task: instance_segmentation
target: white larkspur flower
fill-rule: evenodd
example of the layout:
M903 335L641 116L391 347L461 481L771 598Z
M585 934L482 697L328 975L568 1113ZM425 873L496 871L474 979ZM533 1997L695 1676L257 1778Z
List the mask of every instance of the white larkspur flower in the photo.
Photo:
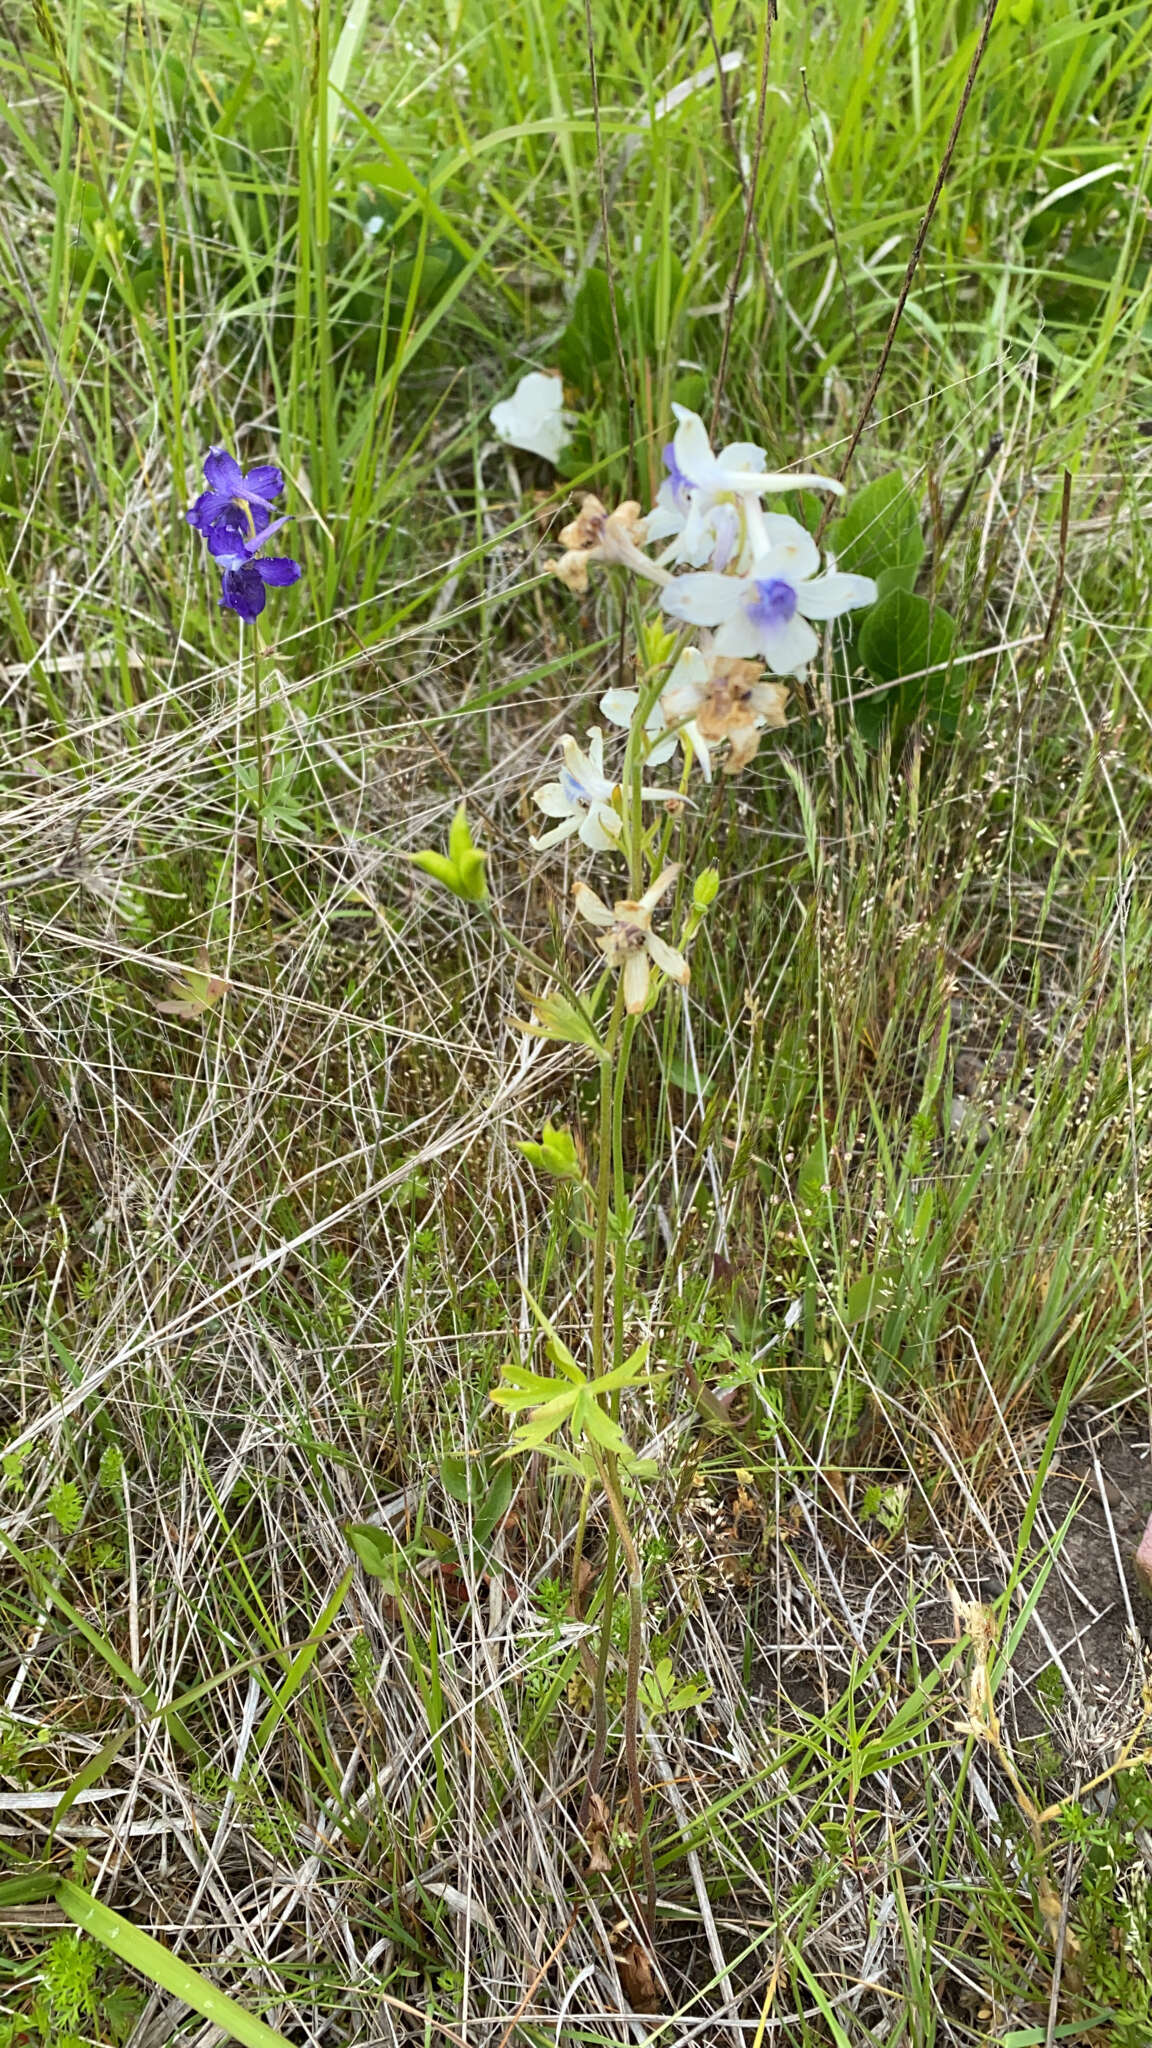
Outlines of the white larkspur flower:
M561 742L563 765L559 779L541 786L534 794L534 802L545 815L561 822L529 843L538 850L544 850L577 833L584 845L592 852L610 851L618 845L623 823L612 802L618 786L604 774L603 735L599 729L591 729L586 753L571 735L564 735Z
M696 736L693 743L702 749L702 762L707 760L709 747L727 739L730 747L722 765L727 773L738 773L755 757L763 728L785 726L787 689L779 683L765 681L759 662L718 656L707 659L699 649L685 649L662 700L669 721L692 720L688 729Z
M498 437L509 446L539 455L554 464L571 440L572 415L564 408L562 380L559 376L533 371L522 377L511 397L491 407L489 418Z
M705 425L698 415L674 403L678 425L673 439L662 452L668 473L646 522L648 542L671 541L663 559L699 568L708 565L718 573L730 568L745 569L752 556L762 551L764 543L760 495L810 488L844 494L844 486L834 479L807 472L767 472L764 451L753 444L732 443L714 455Z
M587 751L582 750L572 736L566 734L561 741L563 764L559 778L534 792L534 802L546 816L561 821L549 830L529 841L536 850L545 850L576 834L591 852L606 852L618 848L623 827L621 816L613 801L619 786L604 773L604 736L598 728L589 730ZM655 788L641 788L641 800L674 801L678 792Z
M602 933L596 942L610 967L622 970L626 1012L635 1015L643 1011L648 998L651 964L655 964L665 975L685 987L691 979L687 960L651 929L653 911L679 874L678 863L667 867L639 900L619 899L610 909L584 881L575 882L573 892L579 914Z
M747 575L724 575L706 571L677 578L662 592L661 605L671 617L686 623L717 628L713 645L718 656L761 659L773 674L803 676L820 645L809 620L826 621L876 601L877 587L872 578L834 571L820 575L820 555L815 543L800 524L786 515L761 515L767 545L757 554Z

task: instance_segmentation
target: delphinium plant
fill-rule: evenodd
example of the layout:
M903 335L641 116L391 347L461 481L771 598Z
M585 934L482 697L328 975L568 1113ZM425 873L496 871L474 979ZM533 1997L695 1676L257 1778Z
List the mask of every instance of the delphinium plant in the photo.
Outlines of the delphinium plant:
M205 457L203 468L206 486L185 514L187 523L200 533L221 576L220 609L236 614L241 624L240 668L243 663L243 628L252 628L250 660L253 680L255 773L251 783L255 814L256 865L267 908L267 886L264 857L265 758L258 621L266 606L267 589L289 586L301 578L302 567L293 557L263 553L268 541L288 523L287 515L275 517L275 501L285 492L283 471L273 463L257 464L246 472L226 449L213 446Z
M601 959L590 983L561 957L547 963L528 956L538 981L527 1031L591 1051L599 1067L599 1126L590 1161L570 1133L550 1127L525 1150L537 1169L580 1185L590 1246L590 1301L581 1340L570 1346L533 1294L529 1299L543 1355L510 1357L492 1399L515 1419L509 1454L544 1454L575 1476L583 1492L571 1574L574 1611L582 1615L582 1554L588 1512L597 1493L608 1506L593 1687L594 1737L584 1804L585 1824L594 1815L608 1742L608 1692L617 1572L623 1558L629 1607L623 1743L634 1827L644 1865L649 1927L655 1910L654 1868L647 1839L639 1754L644 1628L642 1568L629 1508L630 1493L653 1472L629 1442L621 1395L655 1380L646 1341L630 1348L625 1337L636 1301L627 1276L631 1221L626 1160L629 1064L644 1020L689 988L691 943L721 884L717 870L707 863L690 879L676 844L693 803L693 780L746 769L767 729L784 725L788 679L802 679L820 647L818 627L877 598L873 579L823 566L816 542L793 516L764 509L766 496L805 489L841 492L841 486L819 475L768 472L760 448L737 442L714 454L702 419L677 406L678 427L664 454L667 475L647 519L634 501L610 510L590 495L562 534L555 576L575 594L586 590L593 565L624 572L635 640L636 687L607 690L599 702L604 725L561 739L559 774L534 792L546 826L530 841L537 853L580 852L591 871L574 880L574 937L591 936ZM486 886L483 860L460 810L445 854L429 851L415 857L426 873L500 922ZM651 782L680 755L676 786Z

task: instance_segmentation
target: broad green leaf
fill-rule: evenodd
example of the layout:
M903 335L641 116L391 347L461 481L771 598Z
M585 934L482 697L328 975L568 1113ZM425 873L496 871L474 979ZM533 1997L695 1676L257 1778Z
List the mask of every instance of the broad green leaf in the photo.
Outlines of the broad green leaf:
M357 1558L369 1576L395 1581L404 1557L402 1548L388 1530L376 1525L366 1524L351 1524L346 1527L345 1534Z
M890 569L917 569L925 554L925 546L917 510L901 475L890 471L851 497L846 512L828 528L827 545L840 569L877 578Z
M73 1882L65 1879L56 1890L56 1903L74 1924L116 1954L124 1963L159 1988L176 1997L244 2048L291 2048L285 2037L224 1993L159 1942Z
M485 1547L509 1510L516 1485L516 1478L511 1466L499 1464L479 1512L473 1522L473 1537L478 1546Z
M943 699L946 669L955 637L955 623L949 614L923 597L904 591L892 591L871 608L861 626L857 644L860 658L879 683L893 683L914 677L919 685L915 695L931 708L933 696ZM923 670L939 669L937 676L922 676Z
M593 400L606 378L612 377L617 365L609 285L603 271L592 269L586 275L573 303L568 322L557 348L556 359L565 381L573 385L586 399Z

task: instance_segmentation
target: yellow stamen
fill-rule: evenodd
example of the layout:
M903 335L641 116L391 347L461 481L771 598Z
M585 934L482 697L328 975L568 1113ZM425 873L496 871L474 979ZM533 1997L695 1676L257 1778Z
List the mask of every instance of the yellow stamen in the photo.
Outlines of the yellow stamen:
M249 501L238 496L233 501L243 512L247 520L249 532L249 538L254 541L257 537L254 518Z

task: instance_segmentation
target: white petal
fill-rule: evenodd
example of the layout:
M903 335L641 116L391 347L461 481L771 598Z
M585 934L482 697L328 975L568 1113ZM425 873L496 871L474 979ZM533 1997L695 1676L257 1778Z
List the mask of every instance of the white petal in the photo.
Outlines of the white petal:
M540 455L554 463L571 439L569 424L571 416L564 411L562 379L539 372L531 372L522 377L512 397L492 407L489 417L498 436L508 444Z
M672 408L677 417L678 424L673 441L675 460L680 473L695 487L712 487L715 478L716 461L711 449L708 433L700 416L675 403Z
M663 503L665 496L671 499L671 487L666 484L661 487L656 506L646 517L645 524L647 541L649 545L680 533L684 524L684 515L672 505Z
M725 446L717 457L717 467L726 477L730 473L763 473L766 466L766 458L763 450L754 445L736 442Z
M710 784L712 780L712 767L709 743L703 738L694 722L689 722L682 729L680 736L681 744L687 757L692 758L699 764L704 780Z
M599 709L610 723L626 729L630 728L635 711L639 702L639 691L613 688L604 693L599 702Z
M660 738L650 745L645 757L645 765L652 767L657 767L664 764L675 753L678 742L678 735L673 733Z
M756 630L756 650L773 674L803 676L819 648L819 637L798 613L788 623L772 626L760 625ZM718 647L723 636L725 628L717 640ZM738 651L725 648L722 652Z
M733 478L733 487L746 491L754 491L759 494L774 494L800 489L824 490L842 498L846 493L845 486L836 479L809 472L780 472L756 475L746 474Z
M573 894L577 911L587 922L601 929L610 928L615 922L614 914L585 881L579 879L573 886Z
M592 809L579 827L579 839L591 852L602 853L617 850L622 826L619 816L605 805L599 804Z
M743 579L723 576L705 571L676 579L662 591L661 602L663 609L671 616L692 624L717 625L731 618L742 609L749 592Z
M552 782L542 786L533 794L533 800L546 816L559 818L579 815L578 807L571 801L560 782Z
M742 609L732 618L719 627L715 639L715 651L717 655L726 657L753 658L762 654L765 629L751 619L746 608Z
M623 984L625 999L625 1009L628 1014L638 1014L643 1011L647 1000L650 976L647 951L637 950L629 953L625 962L623 974Z
M769 533L770 545L767 552L757 557L751 573L754 580L770 580L784 575L791 582L816 576L820 568L820 555L814 541L802 526L785 515L765 515L764 523Z
M577 829L578 817L574 814L549 831L539 836L530 836L529 844L536 850L541 851L549 849L571 836Z
M648 933L646 942L648 950L655 964L665 975L683 985L687 985L690 978L689 966L683 956L655 933Z
M797 603L799 611L808 618L825 620L834 618L849 610L874 603L877 597L877 587L872 578L845 572L831 572L814 580L800 582L797 587Z
M681 863L672 863L665 868L638 900L638 908L650 915L662 898L673 885L680 870Z

